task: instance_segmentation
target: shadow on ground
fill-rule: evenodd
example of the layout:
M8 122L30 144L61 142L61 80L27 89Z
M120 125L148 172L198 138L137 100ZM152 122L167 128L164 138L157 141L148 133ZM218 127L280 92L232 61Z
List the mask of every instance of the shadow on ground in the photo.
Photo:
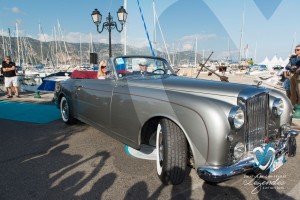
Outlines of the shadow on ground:
M85 124L79 123L73 126L67 126L59 120L48 124L37 124L18 122L6 120L0 120L0 199L107 199L220 199L247 199L251 198L262 199L271 197L275 199L281 198L291 199L288 195L282 194L281 190L261 190L255 195L250 194L255 185L241 187L243 179L237 179L216 185L209 184L200 180L194 171L187 173L184 182L179 185L163 185L157 177L155 167L155 161L143 161L127 155L124 150L125 146ZM258 181L267 182L262 179Z
M89 199L101 199L101 194L114 183L117 174L111 173L107 174L96 180L93 180L105 164L110 155L107 151L102 151L83 159L81 155L72 155L64 152L69 148L69 144L65 143L74 134L85 131L87 125L82 124L71 127L67 127L61 122L55 122L44 125L17 122L21 126L14 126L15 121L0 120L0 189L0 199L74 199L78 198ZM89 173L78 170L81 166L89 162L92 164ZM87 192L84 191L84 187L89 184L92 179L94 183L91 190Z

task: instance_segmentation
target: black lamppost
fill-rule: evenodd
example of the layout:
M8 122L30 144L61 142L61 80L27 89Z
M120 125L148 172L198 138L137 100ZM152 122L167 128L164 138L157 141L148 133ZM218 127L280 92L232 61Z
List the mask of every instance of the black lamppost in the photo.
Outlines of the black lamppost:
M101 31L99 31L99 25L101 24L102 16L100 12L96 9L91 14L93 22L94 22L97 28L97 31L98 33L102 33L105 27L108 30L109 34L109 57L112 57L111 40L111 30L115 28L116 28L117 31L120 32L123 30L123 25L126 21L127 17L127 13L125 9L124 9L122 5L118 10L117 15L118 13L118 19L121 25L121 29L119 30L115 21L113 21L113 18L109 12L107 19L106 17L106 22L103 23Z

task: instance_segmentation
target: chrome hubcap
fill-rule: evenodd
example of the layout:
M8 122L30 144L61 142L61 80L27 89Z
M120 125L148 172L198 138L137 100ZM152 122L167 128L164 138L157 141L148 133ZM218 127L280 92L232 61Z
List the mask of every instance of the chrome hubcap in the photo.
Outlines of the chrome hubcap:
M159 158L160 164L162 167L163 157L163 151L162 136L161 132L160 130L159 139Z
M68 119L68 105L66 100L64 98L61 103L61 112L63 120L67 121Z
M162 172L163 160L163 137L161 125L160 123L157 128L156 137L156 151L157 149L156 156L157 172L159 176Z

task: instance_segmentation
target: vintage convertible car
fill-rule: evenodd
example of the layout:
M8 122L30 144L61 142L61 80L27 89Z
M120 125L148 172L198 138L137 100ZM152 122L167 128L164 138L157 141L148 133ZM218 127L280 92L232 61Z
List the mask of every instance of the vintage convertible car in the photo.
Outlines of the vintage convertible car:
M207 182L221 182L234 176L252 171L263 171L272 172L286 162L287 158L295 155L296 149L296 142L295 137L299 133L290 129L292 117L292 107L288 98L283 93L256 85L248 85L181 77L177 76L166 60L158 57L144 56L123 56L108 60L109 75L104 79L97 79L95 72L84 72L74 71L70 79L56 84L55 96L56 103L61 112L62 120L69 125L79 120L104 132L122 142L136 149L141 148L141 144L156 146L157 156L156 164L158 176L164 184L180 184L184 179L188 166L195 168L199 176Z

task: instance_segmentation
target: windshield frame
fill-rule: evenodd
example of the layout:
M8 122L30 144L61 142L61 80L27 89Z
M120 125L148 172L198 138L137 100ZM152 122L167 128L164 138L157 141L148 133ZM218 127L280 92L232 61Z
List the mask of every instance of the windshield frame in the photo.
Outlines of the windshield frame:
M111 68L116 79L117 80L126 78L125 79L132 77L133 78L141 78L141 77L133 75L127 76L119 77L119 74L116 68L117 64L118 66L117 60L120 59L144 59L142 58L148 59L157 60L163 63L164 67L168 70L170 70L170 74L161 74L149 75L149 77L153 77L154 75L157 79L158 76L163 77L165 76L176 75L175 71L166 59L160 57L154 56L136 55L127 55L123 56L120 56L116 57L113 59L108 59L111 61L109 61L112 66Z

